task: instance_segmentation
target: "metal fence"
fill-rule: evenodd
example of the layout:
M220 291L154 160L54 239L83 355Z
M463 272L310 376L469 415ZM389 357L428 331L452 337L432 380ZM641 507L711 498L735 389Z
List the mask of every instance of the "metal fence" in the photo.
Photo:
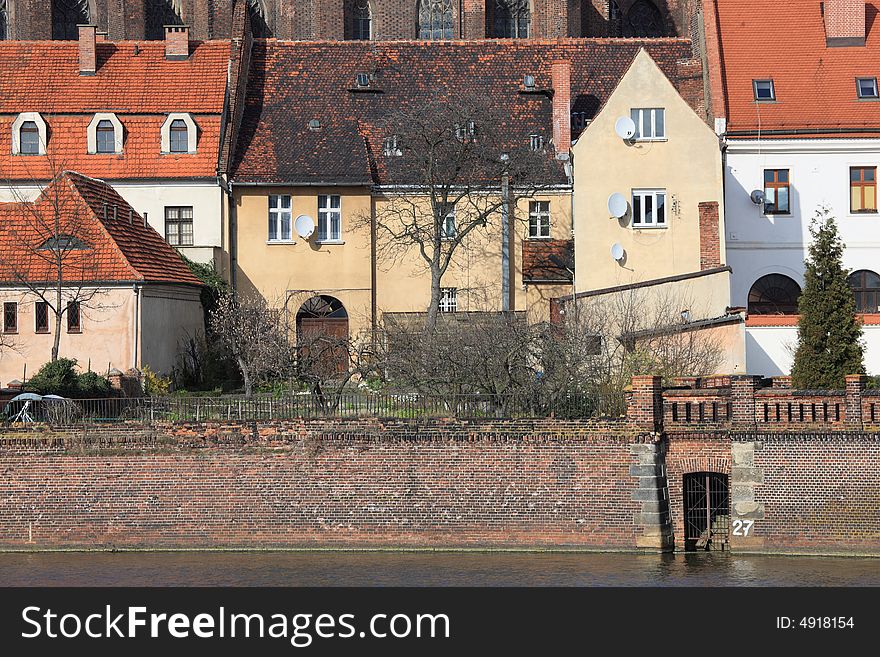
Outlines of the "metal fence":
M548 396L528 395L480 395L476 394L437 396L413 394L367 394L358 392L323 398L307 393L282 396L161 397L65 400L53 403L38 402L25 406L26 402L9 403L5 412L6 421L43 422L54 424L94 424L127 421L155 422L164 421L245 421L308 418L338 418L371 417L408 419L453 417L461 419L536 418L556 417L567 419L587 418L600 416L617 417L626 413L623 397L604 397L583 393Z

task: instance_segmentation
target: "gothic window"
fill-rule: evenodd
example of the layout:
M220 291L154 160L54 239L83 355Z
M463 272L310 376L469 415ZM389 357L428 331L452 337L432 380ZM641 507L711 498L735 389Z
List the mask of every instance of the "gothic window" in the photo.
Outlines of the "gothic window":
M418 23L418 34L420 39L427 40L451 39L454 37L453 30L453 11L452 0L419 0Z
M52 0L52 38L58 40L78 40L78 24L89 24L91 20L89 4L89 0Z
M499 38L528 38L530 27L530 15L529 0L494 0L493 7L493 36Z
M271 32L267 20L267 13L262 0L247 0L250 18L252 33L255 38L267 38L271 36Z
M371 9L369 0L346 0L344 7L344 23L345 39L350 40L370 40L372 35L371 32Z
M164 29L164 25L182 25L182 0L145 0L145 38L152 40L161 40L165 38Z
M631 37L663 37L666 31L663 16L651 0L637 0L628 11L624 23L624 36Z
M7 0L0 0L0 40L4 40L8 38L8 19Z

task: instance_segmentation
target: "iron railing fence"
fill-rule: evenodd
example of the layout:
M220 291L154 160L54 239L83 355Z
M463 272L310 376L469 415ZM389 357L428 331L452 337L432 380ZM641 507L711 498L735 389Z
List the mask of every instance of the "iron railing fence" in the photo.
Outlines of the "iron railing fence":
M61 400L51 402L11 402L5 409L5 422L47 422L53 424L94 424L121 421L159 422L168 421L248 421L308 418L339 418L372 417L408 419L451 417L465 419L548 418L576 419L599 417L618 417L625 414L624 396L601 396L585 393L573 393L558 395L483 395L479 394L433 395L385 393L371 394L357 392L322 397L307 393L280 396L158 397Z

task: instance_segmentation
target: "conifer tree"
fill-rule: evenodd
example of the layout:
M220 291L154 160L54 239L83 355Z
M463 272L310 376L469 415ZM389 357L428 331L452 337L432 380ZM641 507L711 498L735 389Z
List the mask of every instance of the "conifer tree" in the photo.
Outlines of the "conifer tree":
M842 265L843 246L835 220L828 208L823 207L818 209L810 229L812 240L805 266L805 286L799 301L798 341L791 373L794 387L802 389L844 389L846 375L864 373L862 327L856 316L855 298L848 281L848 272Z

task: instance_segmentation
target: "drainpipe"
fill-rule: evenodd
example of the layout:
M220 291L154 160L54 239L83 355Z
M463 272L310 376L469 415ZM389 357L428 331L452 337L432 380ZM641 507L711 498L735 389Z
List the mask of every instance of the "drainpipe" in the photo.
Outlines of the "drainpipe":
M134 323L132 357L132 363L131 368L138 369L140 329L141 313L140 292L142 288L136 283L133 284L134 302Z
M511 310L511 304L510 299L511 293L510 260L511 256L510 249L510 236L511 230L509 212L509 176L506 170L502 175L501 187L502 199L502 246L501 257L502 295L502 311L506 312ZM508 153L502 153L501 158L502 162L507 162L509 158Z
M226 192L228 200L228 230L229 260L229 279L233 297L237 289L237 212L233 188L234 184L230 179L224 188Z

